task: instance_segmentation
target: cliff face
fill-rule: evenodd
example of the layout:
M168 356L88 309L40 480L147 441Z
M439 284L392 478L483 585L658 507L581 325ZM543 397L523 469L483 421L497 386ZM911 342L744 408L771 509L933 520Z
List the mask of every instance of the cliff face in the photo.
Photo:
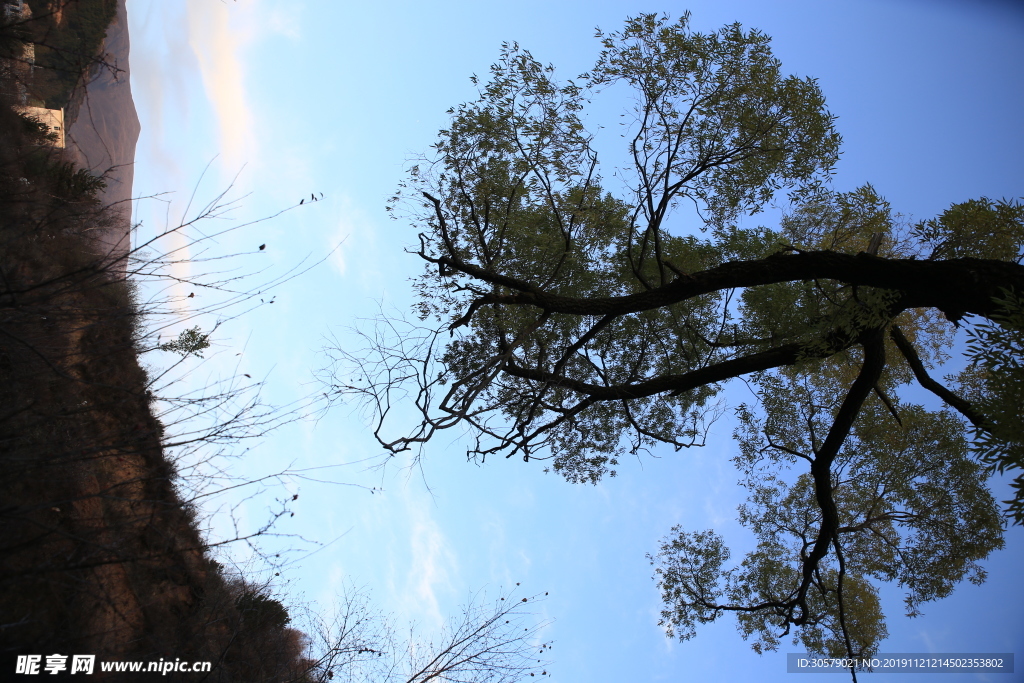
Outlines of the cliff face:
M129 281L111 275L108 264L94 255L92 234L118 226L122 217L104 208L88 185L75 184L76 173L59 151L40 143L38 134L9 108L0 108L0 204L5 208L0 227L0 429L0 611L4 621L0 633L1 673L13 672L13 654L92 653L111 659L195 646L167 628L200 613L211 585L220 579L206 555L191 512L175 492L173 468L164 456L161 424L153 415L147 375L138 360L139 322ZM192 624L194 633L203 633L202 624Z
M286 610L262 588L225 574L208 552L192 506L179 497L177 474L164 449L164 427L154 415L150 379L138 358L145 351L132 282L107 254L123 255L128 246L132 164L140 128L127 79L128 35L124 0L118 0L117 14L104 42L104 52L124 70L91 79L68 135L69 147L60 150L40 123L20 117L7 87L0 92L0 163L0 680L12 677L17 655L94 654L98 661L211 661L210 681L309 681L310 663L302 659L303 637L287 626ZM65 24L75 21L74 11L99 7L108 0L62 3ZM86 168L107 174L108 186L102 191ZM48 97L61 97L63 82L50 78ZM123 680L125 675L95 671L96 680ZM25 42L25 37L0 28L0 39ZM195 674L170 674L160 680L199 680ZM57 23L50 12L45 32Z
M100 198L104 205L115 207L122 220L118 224L98 234L96 249L118 260L130 250L131 205L135 150L141 127L131 93L129 60L130 44L127 17L126 0L118 0L115 19L108 28L99 57L106 65L95 69L73 106L75 117L67 132L68 150L77 165L105 178L108 183Z

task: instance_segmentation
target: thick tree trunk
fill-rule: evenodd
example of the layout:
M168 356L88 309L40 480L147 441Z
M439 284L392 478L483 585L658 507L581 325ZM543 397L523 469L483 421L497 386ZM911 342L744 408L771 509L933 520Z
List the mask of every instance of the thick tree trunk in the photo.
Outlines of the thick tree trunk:
M729 262L708 270L677 279L668 285L632 295L585 299L561 296L526 286L513 295L485 295L480 303L499 303L537 306L549 312L592 316L605 315L620 315L659 308L715 291L793 281L832 280L855 285L902 291L899 308L932 307L942 311L954 323L968 313L989 317L1000 310L992 298L1002 297L1004 288L1024 292L1024 265L1009 262L971 258L937 261L880 258L864 253L852 255L826 251L781 254L758 260ZM477 278L506 286L511 283L494 281L480 268L452 263L447 264Z

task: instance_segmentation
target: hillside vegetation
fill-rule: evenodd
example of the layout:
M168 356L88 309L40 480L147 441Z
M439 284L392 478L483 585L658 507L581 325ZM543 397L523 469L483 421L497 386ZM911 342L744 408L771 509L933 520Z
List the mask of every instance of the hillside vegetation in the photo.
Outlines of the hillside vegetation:
M118 0L26 0L34 18L28 25L30 38L35 44L35 60L37 69L34 75L34 93L41 105L52 109L68 108L76 91L82 74L91 75L99 66L97 59L109 26L116 16Z
M289 614L267 589L226 572L209 554L192 508L182 500L176 488L177 474L164 453L164 427L154 416L150 379L140 363L140 318L131 281L118 275L123 270L101 255L92 237L119 219L95 199L105 181L75 167L62 150L51 147L42 126L17 114L6 101L0 108L0 378L0 597L2 670L9 676L18 654L96 654L98 660L204 660L214 663L208 681L311 681L313 662L303 659L306 637L288 626Z

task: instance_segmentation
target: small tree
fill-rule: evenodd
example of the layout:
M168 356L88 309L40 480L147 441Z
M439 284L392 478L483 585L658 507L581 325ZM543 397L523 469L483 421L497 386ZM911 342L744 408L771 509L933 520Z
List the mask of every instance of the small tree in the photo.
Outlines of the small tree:
M180 354L183 358L191 354L195 355L202 358L202 351L210 346L209 338L209 334L203 334L197 325L180 333L176 340L159 345L159 350L169 351Z

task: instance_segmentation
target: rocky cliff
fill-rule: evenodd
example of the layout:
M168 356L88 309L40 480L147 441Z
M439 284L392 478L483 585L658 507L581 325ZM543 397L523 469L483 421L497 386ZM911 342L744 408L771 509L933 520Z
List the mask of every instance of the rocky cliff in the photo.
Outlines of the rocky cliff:
M75 36L60 35L61 26L90 26L75 19L115 16L103 42L103 62L118 64L116 72L100 65L79 100L63 100L70 110L80 101L64 150L44 123L18 112L22 93L16 88L0 88L0 205L0 680L15 679L18 656L96 655L95 680L282 681L311 682L312 663L302 658L304 637L288 626L287 610L263 586L224 571L207 549L193 507L179 495L180 479L165 449L165 425L155 417L151 379L139 358L148 351L132 281L107 254L124 255L128 245L133 153L140 129L127 78L128 36L124 0L117 0L116 16L109 0L82 0L76 3L37 1L33 9L42 26L0 24L0 46L47 39L74 57ZM156 660L210 662L209 674L103 675L100 662ZM52 108L79 81L31 79L47 88L34 105ZM105 189L90 170L107 178Z

